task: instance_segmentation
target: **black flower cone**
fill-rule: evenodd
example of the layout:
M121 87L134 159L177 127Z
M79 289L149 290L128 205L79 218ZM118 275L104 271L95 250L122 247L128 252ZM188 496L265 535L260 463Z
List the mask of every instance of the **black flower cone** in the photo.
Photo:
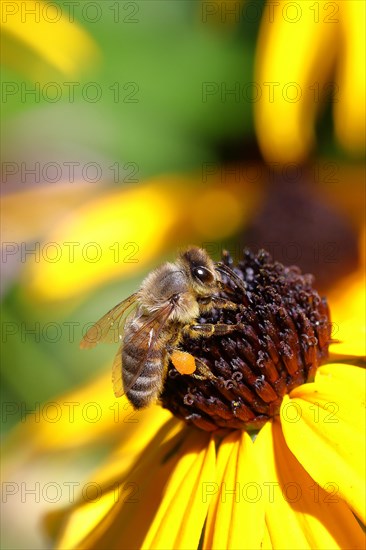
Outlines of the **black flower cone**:
M328 356L331 329L329 309L325 298L321 298L313 286L313 275L303 275L296 266L287 267L273 261L270 255L262 250L255 254L245 249L243 259L235 267L228 253L223 253L223 265L231 268L239 280L223 269L221 277L224 285L220 295L242 306L236 311L221 309L213 310L199 319L199 324L214 323L236 324L239 328L228 335L196 339L185 338L180 348L204 362L213 375L212 379L198 379L191 375L180 375L171 362L161 398L162 406L186 422L206 431L212 431L221 428L253 430L258 429L270 418L278 413L283 396L296 386L313 380L317 367L325 361Z

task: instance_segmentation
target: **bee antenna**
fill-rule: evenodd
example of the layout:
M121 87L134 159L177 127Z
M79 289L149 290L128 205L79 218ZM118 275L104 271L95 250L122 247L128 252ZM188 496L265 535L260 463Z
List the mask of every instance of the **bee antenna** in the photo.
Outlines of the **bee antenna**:
M244 293L246 293L246 286L244 281L229 267L225 264L221 262L218 262L215 267L218 272L227 275L227 276L236 286L238 288Z

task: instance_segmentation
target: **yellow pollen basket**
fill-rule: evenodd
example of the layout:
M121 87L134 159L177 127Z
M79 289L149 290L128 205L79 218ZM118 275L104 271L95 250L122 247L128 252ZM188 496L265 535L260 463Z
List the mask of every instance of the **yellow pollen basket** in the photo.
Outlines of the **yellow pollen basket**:
M175 350L171 356L171 361L178 372L182 375L187 374L191 374L195 372L196 368L195 358L190 354L188 352L184 352L179 350Z

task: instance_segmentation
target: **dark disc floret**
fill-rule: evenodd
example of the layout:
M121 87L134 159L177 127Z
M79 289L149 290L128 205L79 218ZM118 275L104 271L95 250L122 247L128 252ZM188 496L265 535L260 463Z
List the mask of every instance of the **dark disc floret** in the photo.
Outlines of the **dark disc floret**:
M313 380L318 366L327 359L331 328L329 309L325 298L321 298L313 286L313 275L301 274L300 269L294 266L288 267L273 261L270 255L262 250L255 254L246 249L241 260L235 267L229 254L223 253L223 264L231 268L244 284L239 284L229 273L222 273L221 278L224 284L220 294L227 299L240 305L239 310L215 309L199 318L198 323L221 323L237 325L237 329L229 335L195 339L185 337L180 348L196 357L206 365L213 376L202 379L189 375L181 375L170 362L161 400L162 406L170 410L174 415L203 430L212 431L221 428L253 430L258 429L268 420L278 414L283 396L297 386Z

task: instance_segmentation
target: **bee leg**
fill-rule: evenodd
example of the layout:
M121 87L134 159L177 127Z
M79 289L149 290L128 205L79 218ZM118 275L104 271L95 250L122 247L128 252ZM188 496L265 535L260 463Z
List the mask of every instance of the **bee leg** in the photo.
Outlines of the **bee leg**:
M241 325L233 324L235 325L223 324L211 324L197 325L186 325L182 330L189 338L209 337L215 335L226 335L239 329ZM201 359L194 357L197 371L191 374L192 377L201 380L211 379L212 380L218 380L208 367Z
M224 298L213 296L211 299L211 303L214 308L223 309L236 310L240 310L245 309L244 305L242 304L238 304Z
M216 336L223 336L231 333L240 329L240 324L235 324L231 325L218 323L219 324L198 324L188 325L183 329L186 334L191 338L207 337Z
M206 364L200 359L196 357L194 357L197 369L195 373L191 374L192 377L199 380L205 380L209 379L213 380L217 380L216 378Z

